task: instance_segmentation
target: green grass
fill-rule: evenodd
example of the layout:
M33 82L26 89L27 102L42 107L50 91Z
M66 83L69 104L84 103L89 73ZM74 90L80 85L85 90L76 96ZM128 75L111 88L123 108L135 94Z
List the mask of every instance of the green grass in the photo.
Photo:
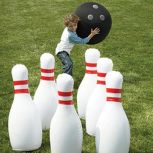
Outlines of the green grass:
M124 101L123 105L129 120L131 128L131 138L130 153L153 153L153 70L153 19L153 1L149 0L108 0L96 0L108 8L112 16L113 22L112 28L110 33L106 40L99 44L91 46L83 45L79 45L75 46L72 52L72 58L74 62L75 97L74 98L76 103L76 93L80 82L84 74L84 52L87 48L92 47L98 48L101 52L103 57L108 57L112 59L114 63L114 70L120 71L124 77L124 90L123 97ZM39 59L41 54L45 52L49 52L53 54L57 43L58 43L63 29L63 18L66 14L70 13L81 3L86 1L80 0L10 0L1 0L0 3L0 129L0 153L13 153L9 141L7 124L9 111L13 100L13 87L11 75L11 67L19 62L26 65L29 71L29 84L31 95L33 95L39 82ZM95 153L95 144L94 139L85 133L85 124L83 120L84 134L83 153ZM34 153L50 153L49 134L47 130L44 134L42 147ZM56 57L56 77L61 71L61 66L60 62Z

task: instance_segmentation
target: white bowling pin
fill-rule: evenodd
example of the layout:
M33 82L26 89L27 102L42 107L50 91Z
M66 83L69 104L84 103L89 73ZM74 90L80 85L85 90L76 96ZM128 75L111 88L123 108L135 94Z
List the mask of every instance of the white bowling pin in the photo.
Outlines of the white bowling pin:
M42 124L42 126L43 130L51 128L50 127L50 123L53 116L56 110L57 106L57 90L54 78L54 70L55 60L53 55L49 53L43 53L40 59L41 71L41 76L39 85L35 93L34 98L34 102L39 112L41 118Z
M29 151L38 149L41 145L42 141L42 129L40 117L33 102L29 92L28 85L28 72L27 68L24 65L18 64L12 68L12 75L14 83L14 94L15 94L12 106L9 115L8 124L8 128L10 140L11 145L13 150L20 151Z
M77 114L73 104L73 93L72 95L74 80L73 82L73 78L69 75L64 73L59 75L58 74L57 81L58 95L59 103L56 111L51 122L50 131L50 136L51 152L54 153L81 153L82 151L82 141L83 137L81 121L80 120L78 114Z
M129 152L130 138L130 129L128 120L126 115L122 106L121 94L122 88L123 77L120 72L112 71L107 73L106 78L106 93L107 97L106 99L107 101L98 121L96 129L96 145L97 153L127 153Z
M77 96L77 105L78 111L80 118L85 118L86 107L87 105L88 100L96 85L97 75L97 61L100 57L100 52L96 49L90 48L92 49L87 49L85 53L86 70L85 74L78 89Z
M97 62L97 83L95 88L89 99L87 106L86 113L86 130L89 135L95 136L96 126L98 119L101 113L103 108L104 108L106 101L106 92L105 79L106 73L107 73L112 70L113 64L111 59L107 58L100 58Z

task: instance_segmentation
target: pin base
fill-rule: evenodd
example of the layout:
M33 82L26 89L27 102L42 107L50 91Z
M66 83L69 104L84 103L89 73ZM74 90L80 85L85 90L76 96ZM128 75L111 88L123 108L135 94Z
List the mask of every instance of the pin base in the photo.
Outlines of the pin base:
M26 152L39 150L40 149L40 145L39 147L28 149L20 149L12 148L13 151L21 152L22 151L26 151Z

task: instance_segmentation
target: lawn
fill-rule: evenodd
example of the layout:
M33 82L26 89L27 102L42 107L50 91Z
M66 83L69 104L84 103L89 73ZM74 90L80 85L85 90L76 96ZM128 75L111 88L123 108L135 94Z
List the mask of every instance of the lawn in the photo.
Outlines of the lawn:
M123 106L129 120L131 129L131 138L130 153L153 153L153 73L153 1L149 0L98 0L94 1L103 4L111 13L113 22L111 31L108 37L103 42L96 45L89 46L87 45L76 45L72 52L72 58L74 62L74 78L75 82L74 91L74 99L76 104L76 95L78 87L83 77L85 68L84 63L84 53L87 48L94 47L100 50L102 57L108 57L112 59L114 64L114 70L120 71L124 77L124 81ZM0 3L0 129L0 153L13 153L9 142L8 131L8 115L13 99L13 87L11 73L12 66L18 63L26 64L29 72L29 81L30 93L33 96L39 82L39 77L40 73L39 68L39 59L42 53L47 52L54 54L56 45L59 41L63 28L63 17L67 14L72 12L81 3L86 1L82 0L1 0ZM95 153L95 144L94 139L85 133L85 122L82 121L84 133L83 153ZM38 153L50 153L49 136L49 132L45 131L43 137L43 143L41 148L33 152ZM56 68L55 77L61 72L61 63L56 57Z

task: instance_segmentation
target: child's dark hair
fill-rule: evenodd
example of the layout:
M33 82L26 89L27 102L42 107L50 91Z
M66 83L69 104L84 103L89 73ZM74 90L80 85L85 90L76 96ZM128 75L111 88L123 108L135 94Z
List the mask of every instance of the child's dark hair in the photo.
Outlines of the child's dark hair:
M64 17L64 24L67 28L68 27L70 23L78 23L79 19L79 17L78 16L74 14L71 14Z

